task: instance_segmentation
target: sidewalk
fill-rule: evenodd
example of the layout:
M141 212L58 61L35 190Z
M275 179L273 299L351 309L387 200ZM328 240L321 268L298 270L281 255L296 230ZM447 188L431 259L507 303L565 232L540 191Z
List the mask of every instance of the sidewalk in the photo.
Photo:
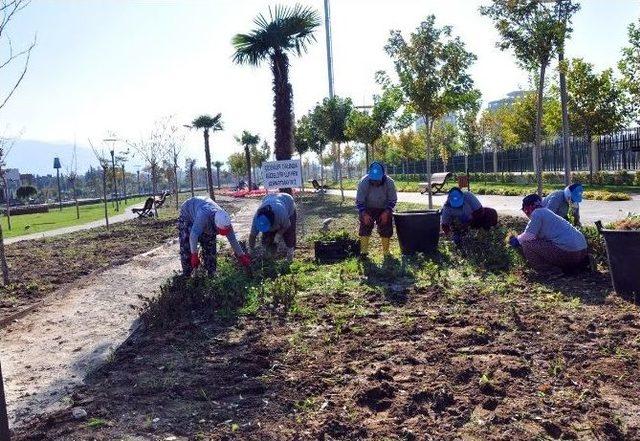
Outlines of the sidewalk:
M6 245L26 240L30 240L39 239L47 237L51 237L74 232L105 226L105 221L103 217L102 219L86 223L37 233L9 238L4 239L4 244ZM132 208L140 208L145 204L141 203L126 208L124 213L109 217L109 225L122 222L127 220L136 218L138 216L132 212Z
M633 199L629 201L606 201L584 200L580 205L580 213L581 221L584 225L591 224L598 220L608 223L624 217L629 213L640 214L640 195L632 195ZM483 205L494 208L501 214L519 216L524 216L521 210L522 197L518 196L483 195L477 195ZM418 192L398 192L398 201L403 202L418 203L427 205L428 200L428 195L423 195ZM446 194L433 195L433 205L440 206L446 201ZM356 190L345 190L345 196L351 198L355 198ZM328 190L327 194L340 195L340 190Z

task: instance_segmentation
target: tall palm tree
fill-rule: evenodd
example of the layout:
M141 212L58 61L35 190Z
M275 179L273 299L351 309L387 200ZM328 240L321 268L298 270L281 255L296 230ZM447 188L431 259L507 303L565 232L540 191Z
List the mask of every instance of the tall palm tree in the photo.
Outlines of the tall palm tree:
M213 164L216 168L217 186L219 190L221 188L220 179L220 169L223 164L222 162L218 161L217 161Z
M290 159L294 149L292 100L293 96L292 87L289 81L289 54L300 56L307 51L307 46L315 40L314 31L320 24L319 14L312 8L297 4L292 7L277 5L273 9L269 8L269 17L259 14L254 21L256 28L245 34L238 34L233 37L232 43L236 50L233 59L236 64L257 66L268 60L273 74L275 140L274 149L277 160Z
M223 130L223 124L221 118L221 113L219 113L213 117L207 114L201 115L194 119L189 127L195 129L203 129L205 153L206 164L208 184L208 190L211 198L215 200L211 163L211 159L209 143L209 130L214 131L219 131Z
M252 188L252 180L251 149L256 147L260 140L259 135L255 135L245 130L244 130L240 137L236 136L235 139L238 143L242 145L244 149L246 162L248 182L248 187L250 191Z

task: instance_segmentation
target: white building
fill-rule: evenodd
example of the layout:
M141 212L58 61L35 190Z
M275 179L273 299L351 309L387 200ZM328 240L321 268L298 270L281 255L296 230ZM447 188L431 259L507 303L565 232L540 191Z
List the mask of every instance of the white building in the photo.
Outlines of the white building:
M517 91L513 91L508 93L506 98L503 98L498 100L492 101L488 103L488 110L494 110L505 106L512 105L517 99L522 97L531 92L532 91L528 91L521 90Z

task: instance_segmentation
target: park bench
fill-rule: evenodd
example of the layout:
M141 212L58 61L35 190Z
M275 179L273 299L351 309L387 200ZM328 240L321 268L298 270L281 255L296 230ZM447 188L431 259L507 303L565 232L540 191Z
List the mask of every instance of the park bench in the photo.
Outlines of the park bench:
M435 194L442 191L442 189L446 183L447 179L449 179L453 174L449 172L443 172L441 173L433 173L431 176L431 181L432 193ZM429 182L422 182L418 184L425 188L420 192L423 194L429 191Z
M138 214L138 217L141 218L153 217L154 215L153 204L154 206L154 198L152 197L148 197L150 198L147 198L143 207L141 208L133 208L132 211L134 214Z
M325 185L320 185L318 181L315 179L314 178L311 182L311 183L313 187L316 192L324 192L329 188Z
M160 198L156 197L154 198L155 208L161 208L164 204L166 200L167 196L171 193L168 191L164 191L164 192Z

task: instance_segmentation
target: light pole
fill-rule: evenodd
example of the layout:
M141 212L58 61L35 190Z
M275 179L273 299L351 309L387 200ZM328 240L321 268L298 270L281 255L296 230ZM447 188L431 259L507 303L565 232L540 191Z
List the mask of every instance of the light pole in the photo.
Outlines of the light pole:
M332 42L331 28L330 15L330 9L329 0L324 0L325 26L326 41L327 63L328 75L329 97L333 99L334 93L334 86L333 65Z
M116 176L115 163L115 154L114 143L118 140L115 138L107 138L102 140L105 142L112 142L112 147L110 150L111 159L112 163L112 183L113 183L116 211L119 211L119 204L117 186Z
M58 157L54 157L54 168L56 169L57 179L58 196L59 202L59 208L60 212L62 210L61 189L60 179L60 175L59 171L61 167L61 165L60 161Z

